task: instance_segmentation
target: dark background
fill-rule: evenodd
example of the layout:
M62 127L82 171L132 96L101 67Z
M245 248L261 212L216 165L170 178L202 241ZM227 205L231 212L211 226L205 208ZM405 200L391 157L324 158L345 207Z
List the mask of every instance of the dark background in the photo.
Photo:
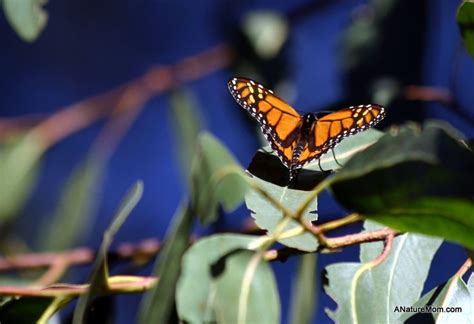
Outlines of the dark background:
M299 111L313 111L336 108L349 103L365 103L373 100L373 83L382 77L388 77L402 89L407 85L422 85L442 88L452 95L452 104L411 101L399 94L389 102L389 114L381 127L413 120L420 121L433 118L446 120L470 138L474 133L472 125L474 93L473 89L474 61L463 49L455 18L456 9L461 1L449 0L411 1L381 1L395 6L385 17L380 12L367 10L366 1L345 0L333 1L219 1L215 0L189 1L115 0L101 1L83 0L61 1L51 0L46 7L50 17L47 26L36 42L29 44L18 38L4 18L0 18L0 118L33 114L46 115L57 111L64 106L108 90L141 75L152 66L168 65L224 42L234 48L236 63L184 85L195 97L208 129L225 143L245 168L260 145L252 124L227 91L226 81L238 72L239 63L244 59L259 68L259 80L272 87L284 80L292 86L286 97ZM145 183L144 197L116 238L115 242L139 240L150 237L163 237L169 221L181 199L186 193L176 159L177 144L170 120L169 95L165 94L149 101L109 161L100 194L100 203L91 234L83 240L84 245L97 247L122 195L135 180L143 179ZM104 123L98 122L60 142L47 152L37 187L17 223L17 231L33 249L39 222L52 213L65 180L75 165L84 158ZM283 52L272 60L262 60L252 54L246 42L238 32L241 17L255 10L273 10L288 18L289 38ZM466 257L461 248L445 243L435 258L435 264L425 289L429 289L445 280L458 269ZM378 35L369 48L347 54L347 48L358 36L343 37L356 18L371 16ZM283 319L287 318L292 275L297 262L294 258L284 263L274 264L282 301ZM133 321L140 295L117 297L117 323L129 323ZM319 202L320 219L325 220L345 214L327 194ZM357 248L350 248L342 253L319 257L319 271L325 264L337 261L357 261ZM248 212L242 208L219 222L214 228L221 230L241 225ZM323 294L314 320L320 323L329 322L322 309L336 306ZM84 281L87 271L78 274L77 281ZM356 61L353 66L347 67L350 58Z

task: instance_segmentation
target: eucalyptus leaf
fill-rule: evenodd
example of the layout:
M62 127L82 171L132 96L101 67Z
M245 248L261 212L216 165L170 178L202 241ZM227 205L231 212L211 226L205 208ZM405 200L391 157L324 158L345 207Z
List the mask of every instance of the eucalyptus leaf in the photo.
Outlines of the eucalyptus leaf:
M449 125L439 122L428 122L421 128L414 124L408 124L398 129L392 129L374 145L353 157L342 169L331 178L331 188L338 201L345 207L401 231L410 231L442 237L462 244L469 248L474 248L474 237L471 233L474 229L474 205L471 198L474 194L471 178L468 176L474 167L474 154L464 143L461 137Z
M93 297L101 293L107 292L109 287L109 274L107 260L107 252L111 243L113 238L142 197L143 191L143 183L138 180L123 199L109 227L104 233L102 242L96 258L92 272L89 280L90 284L90 287L88 292L80 296L74 312L73 324L81 324L85 322L87 309L91 302Z
M474 296L470 293L469 288L460 276L457 274L446 282L430 291L412 305L401 305L407 308L399 310L402 311L400 320L409 323L414 323L422 321L427 322L434 322L438 324L460 323L471 323L474 316L473 312L474 302ZM450 311L445 311L450 307ZM441 311L442 308L445 312Z
M243 200L248 187L246 180L243 177L243 171L231 154L215 137L208 133L204 132L198 137L197 144L196 153L192 162L191 181L191 197L192 207L199 217L202 224L209 224L216 220L217 216L217 209L220 203L226 211L231 211L240 205Z
M458 24L463 40L465 46L470 55L474 57L474 1L470 0L466 0L461 3L458 9L457 14L457 20Z
M47 1L48 0L2 0L3 8L7 20L19 36L24 40L28 42L32 42L36 40L46 25L49 16L43 8Z
M254 190L249 190L245 197L245 201L247 208L251 211L251 215L259 228L266 230L272 234L283 217L283 212L273 205L264 197L259 193ZM290 189L287 187L281 187L255 177L251 179L268 194L278 201L289 210L295 211L307 197L312 192ZM318 241L311 233L305 233L298 236L279 240L280 243L290 247L305 251L315 251L318 246ZM308 222L317 220L317 199L316 197L303 213L303 219ZM302 226L292 219L285 227L285 231Z
M64 186L55 212L45 225L42 230L38 244L42 250L51 251L63 250L74 247L87 231L97 206L97 197L102 178L103 165L102 161L91 157L82 162L75 168Z
M329 285L325 287L326 292L334 299L338 306L336 310L326 310L329 316L337 323L398 323L399 313L395 312L395 306L410 305L419 299L430 268L431 262L442 241L437 239L415 234L404 234L395 238L388 257L378 266L366 265L371 261L378 257L383 249L383 242L366 243L361 246L360 259L362 263L339 263L330 265L326 268ZM369 231L380 229L380 225L366 221L365 228Z
M312 319L315 309L317 309L316 298L318 292L316 282L316 274L317 254L314 253L310 254L305 254L299 257L298 271L294 280L293 285L290 312L290 319L289 323L296 324L308 324L312 323Z
M247 250L241 250L230 254L224 259L225 263L222 268L220 273L216 271L213 275L216 284L215 301L215 305L217 322L224 323L280 323L280 303L278 291L273 272L269 264L262 259L262 254Z
M38 170L40 159L44 151L44 146L40 139L33 134L29 134L8 143L3 144L0 148L0 220L0 225L4 222L8 221L15 217L26 201L30 194L34 184Z
M172 312L174 303L176 286L180 274L181 266L181 260L189 244L193 221L193 214L187 202L181 205L173 218L173 222L166 236L164 247L160 254L154 273L159 280L157 285L146 294L140 307L139 318L139 323L165 323L170 321L170 315Z
M202 239L195 243L185 254L182 260L182 271L177 285L176 294L176 304L179 317L181 321L192 323L208 323L216 321L215 314L215 301L216 287L215 282L212 276L212 270L221 258L238 249L248 249L251 243L255 241L258 237L248 235L230 234L217 234Z

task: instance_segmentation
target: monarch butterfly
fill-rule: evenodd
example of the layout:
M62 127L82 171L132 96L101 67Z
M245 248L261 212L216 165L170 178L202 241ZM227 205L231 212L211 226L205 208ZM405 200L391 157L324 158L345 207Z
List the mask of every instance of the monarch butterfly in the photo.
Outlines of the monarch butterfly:
M385 108L379 105L372 104L353 106L327 114L319 118L316 113L306 113L302 116L286 102L278 97L270 90L258 83L246 78L233 78L228 81L228 87L234 99L258 121L265 137L282 162L290 170L290 182L295 175L295 171L311 161L319 158L343 139L348 136L367 129L377 123L385 117Z

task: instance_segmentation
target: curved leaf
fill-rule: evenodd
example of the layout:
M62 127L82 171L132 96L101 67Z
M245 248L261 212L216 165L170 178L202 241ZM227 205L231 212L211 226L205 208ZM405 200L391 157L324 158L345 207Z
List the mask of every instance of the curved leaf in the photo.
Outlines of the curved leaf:
M216 264L222 257L235 250L240 249L247 249L252 242L258 238L254 236L231 234L217 234L200 240L193 245L185 254L182 260L182 268L176 291L176 301L177 309L180 320L191 323L215 322L215 292L216 287L211 276L212 272L212 266Z
M215 137L208 133L204 132L198 137L196 152L195 156L192 162L191 173L191 200L193 209L198 215L201 223L206 224L212 223L217 217L217 208L220 203L226 211L231 211L237 207L242 202L248 187L247 182L242 178L243 171L234 158L228 151ZM240 171L242 174L235 174Z

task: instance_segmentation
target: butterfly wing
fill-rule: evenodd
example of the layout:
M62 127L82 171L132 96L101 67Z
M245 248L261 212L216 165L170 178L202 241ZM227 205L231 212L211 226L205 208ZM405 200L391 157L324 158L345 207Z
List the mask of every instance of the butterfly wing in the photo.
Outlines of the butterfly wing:
M361 105L340 110L336 112L328 114L317 120L314 124L307 147L303 148L295 168L300 168L311 161L319 158L343 139L348 136L365 130L373 126L385 117L385 110L382 106L373 104Z
M258 121L264 134L268 141L276 147L289 148L298 136L302 122L301 116L289 105L285 101L274 95L272 91L249 79L241 78L234 78L228 81L229 90L236 101ZM282 156L287 153L281 152Z
M375 104L370 104L366 105L361 105L344 109L338 111L324 116L316 121L313 132L314 140L309 143L312 144L312 149L317 149L332 148L345 137L355 134L361 131L365 130L379 122L385 115L385 111L383 107Z

